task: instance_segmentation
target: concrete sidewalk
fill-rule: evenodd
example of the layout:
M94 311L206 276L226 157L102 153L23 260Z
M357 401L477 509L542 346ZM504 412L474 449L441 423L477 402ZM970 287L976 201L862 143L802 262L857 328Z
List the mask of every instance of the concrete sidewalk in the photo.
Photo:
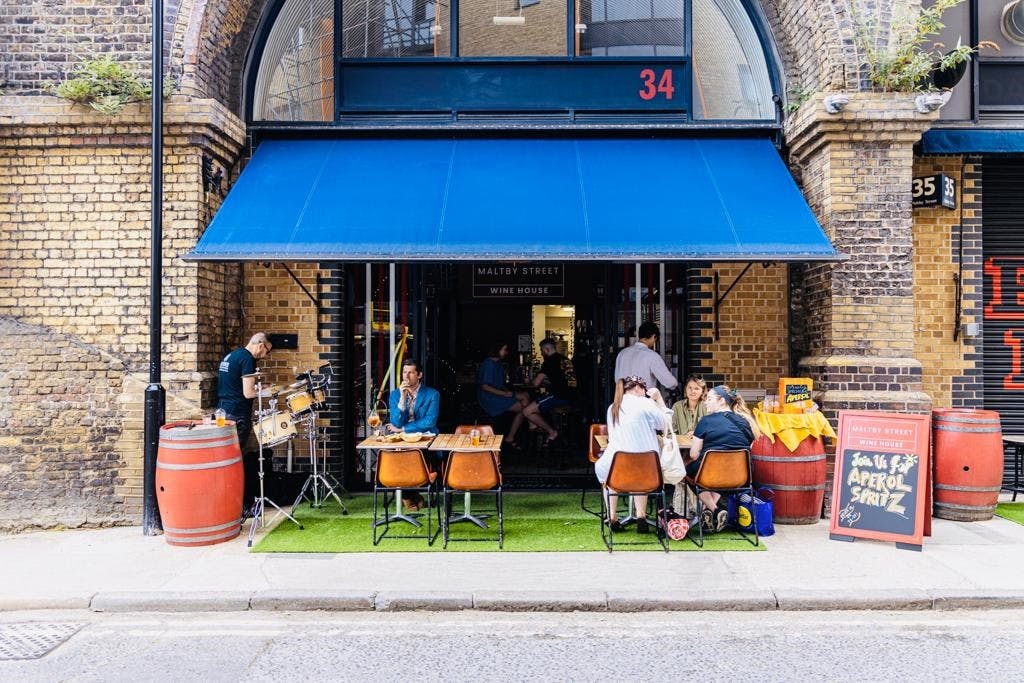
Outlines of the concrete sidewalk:
M853 543L829 541L827 520L811 526L777 526L767 552L617 552L563 553L469 552L330 554L249 554L244 534L231 542L203 548L173 548L161 537L144 537L139 527L45 532L0 537L0 610L57 609L66 608L105 611L160 611L481 609L498 610L767 610L1024 608L1024 527L998 517L988 522L962 523L937 520L922 553L898 549L891 543L859 540Z

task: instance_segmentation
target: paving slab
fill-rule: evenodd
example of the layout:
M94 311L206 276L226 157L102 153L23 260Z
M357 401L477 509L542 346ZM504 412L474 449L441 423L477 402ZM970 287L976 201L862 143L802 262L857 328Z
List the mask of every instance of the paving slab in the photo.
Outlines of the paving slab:
M513 610L790 609L966 609L1021 605L1024 595L1024 526L998 518L974 523L934 520L934 537L926 538L922 553L899 550L891 543L864 540L848 543L829 541L827 523L803 526L776 525L777 534L766 539L767 552L736 551L541 553L487 552L265 554L248 552L244 536L215 546L187 548L169 546L162 537L144 537L139 527L41 532L0 537L0 610L45 609L80 609L170 611L310 609L440 610L463 609Z

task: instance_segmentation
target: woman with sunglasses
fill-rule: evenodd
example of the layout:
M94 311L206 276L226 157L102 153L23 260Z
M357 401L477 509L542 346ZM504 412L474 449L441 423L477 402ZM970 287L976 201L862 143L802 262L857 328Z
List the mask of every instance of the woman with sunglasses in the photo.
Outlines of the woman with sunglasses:
M595 464L595 472L602 485L606 482L615 454L619 452L661 452L656 431L667 431L672 412L667 408L659 391L654 388L648 391L645 381L638 376L629 376L617 381L614 403L608 408L606 423L608 427L608 446ZM646 518L646 496L637 496L633 498L638 533L649 533L649 524ZM607 524L612 532L623 530L617 518L617 496L609 489L608 512Z
M749 450L760 434L755 418L739 394L725 385L719 385L708 391L705 401L707 414L698 423L694 432L689 456L685 462L689 477L696 477L704 456L708 451ZM727 515L722 494L705 491L699 495L705 507L701 521L706 531L720 531L725 527Z

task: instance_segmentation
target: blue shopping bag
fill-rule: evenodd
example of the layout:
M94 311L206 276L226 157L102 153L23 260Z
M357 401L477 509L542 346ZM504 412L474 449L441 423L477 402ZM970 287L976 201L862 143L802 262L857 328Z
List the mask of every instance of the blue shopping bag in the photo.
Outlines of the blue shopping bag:
M747 494L730 494L727 504L729 524L735 528L745 531L753 531L756 523L758 536L770 536L774 534L773 515L773 503L774 493L771 489L763 488L757 490L753 498Z

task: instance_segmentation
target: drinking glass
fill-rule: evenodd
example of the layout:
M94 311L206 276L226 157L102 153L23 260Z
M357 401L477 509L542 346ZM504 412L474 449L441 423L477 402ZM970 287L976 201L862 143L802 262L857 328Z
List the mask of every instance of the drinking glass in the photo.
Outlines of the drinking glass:
M374 406L371 410L368 416L367 421L368 426L373 430L373 435L379 438L381 435L380 425L381 427L381 418L376 406Z

